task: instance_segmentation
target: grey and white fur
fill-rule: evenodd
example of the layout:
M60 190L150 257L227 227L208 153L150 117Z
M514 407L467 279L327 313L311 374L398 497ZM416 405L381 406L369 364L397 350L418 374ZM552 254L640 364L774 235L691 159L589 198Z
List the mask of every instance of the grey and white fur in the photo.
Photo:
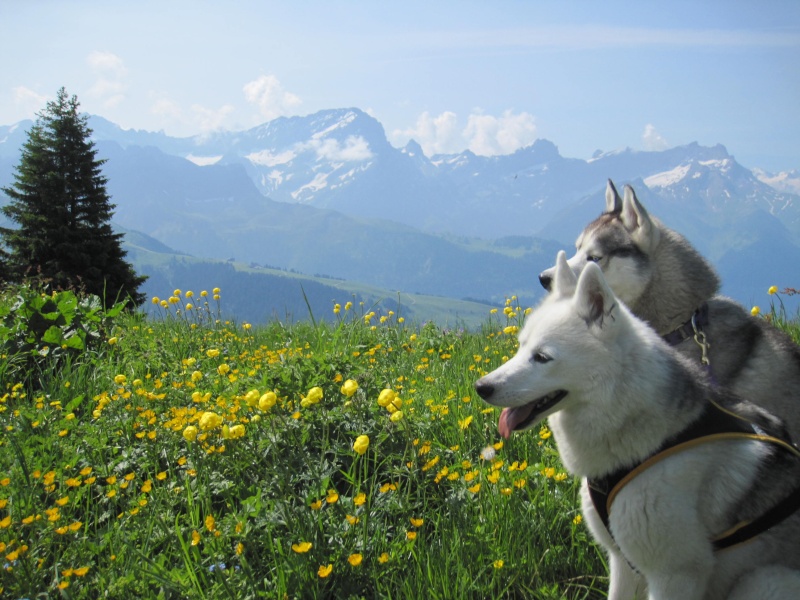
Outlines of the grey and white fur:
M576 252L567 262L577 275L592 261L600 266L611 289L634 313L662 335L666 335L691 319L693 313L705 302L708 307L708 322L703 328L709 347L710 370L716 383L730 388L739 396L769 410L784 420L793 439L800 440L800 349L789 337L761 318L753 317L749 311L729 298L717 295L719 280L712 267L685 238L649 215L630 186L625 186L622 199L609 179L606 194L606 211L587 226L577 239ZM702 348L690 337L676 346L681 353L699 363ZM540 274L541 285L549 289L554 271L553 267Z
M708 381L694 359L688 359L669 345L615 297L597 264L586 263L578 279L561 251L551 275L552 293L528 316L519 336L519 350L513 358L475 383L476 390L488 404L505 407L500 416L500 433L506 437L547 417L563 463L569 472L583 479L581 504L588 528L608 554L610 570L609 600L786 600L800 598L800 512L746 543L716 552L711 540L740 521L751 519L787 495L800 480L800 460L764 442L750 439L725 439L697 445L659 461L629 482L617 495L609 514L609 530L604 526L589 496L586 479L599 478L650 456L666 441L694 423L710 400L774 428L780 420L752 404L744 403Z

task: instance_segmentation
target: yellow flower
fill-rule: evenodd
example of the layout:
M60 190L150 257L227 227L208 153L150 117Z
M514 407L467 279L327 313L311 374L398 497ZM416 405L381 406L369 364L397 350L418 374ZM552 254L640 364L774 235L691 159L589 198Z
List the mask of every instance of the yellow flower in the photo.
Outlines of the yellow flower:
M323 390L319 387L312 387L309 391L305 399L311 404L315 404L319 402L319 401L323 399Z
M300 542L298 543L292 544L291 548L295 552L299 554L305 553L309 551L312 547L312 542Z
M504 565L504 561L500 559L493 561L493 567L496 569L501 569Z
M391 389L388 388L381 391L378 398L378 404L383 407L387 407L396 397L396 393Z
M328 564L327 566L320 565L320 566L317 573L320 578L325 578L329 576L331 574L332 570L332 564Z
M255 406L258 402L261 396L260 392L256 389L252 389L247 392L244 398L247 405L251 407Z
M213 532L216 528L215 517L214 519L213 515L208 515L205 520L204 525L205 523L205 526L208 530Z
M219 287L214 287L216 288L213 288L212 292L214 295L218 295L222 292L221 291Z
M389 555L387 552L383 552L378 558L378 562L381 564L385 564L389 559Z
M417 532L413 531L408 531L406 534L407 539L412 541L416 539L417 535Z
M274 392L270 391L262 395L258 401L258 405L260 410L265 411L269 409L274 406L277 400L277 396Z
M214 358L218 356L219 356L220 352L218 349L210 349L206 351L206 354L208 358Z
M414 517L410 518L410 521L413 526L418 528L422 526L424 522L424 519L420 518L412 518Z
M465 430L471 423L473 420L473 416L470 415L463 419L458 421L459 426L461 430Z
M778 290L777 286L772 285L768 290L768 294L771 295L777 294Z
M341 309L341 305L337 303L335 304L334 305L333 312L338 315L340 313Z
M200 418L199 423L200 427L203 431L207 431L215 428L222 424L222 417L215 413L210 411L204 412Z
M119 374L114 377L114 382L119 385L123 385L127 382L127 377L123 374Z
M195 440L198 434L198 428L192 425L188 425L184 430L182 435L186 440L191 442Z
M108 338L108 343L109 345L113 345L117 344L118 340L119 339L115 336Z
M317 500L313 502L312 502L310 506L311 509L317 511L315 510L320 510L320 509L322 505L322 501L321 500Z
M337 502L339 498L339 497L338 493L334 490L329 490L326 497L326 502L329 504L333 504Z
M480 483L476 483L476 484L468 488L468 489L471 493L476 494L480 491L481 485Z
M397 423L397 422L401 421L404 417L404 413L400 410L395 410L390 416L390 421Z
M245 434L245 428L243 424L238 424L233 426L229 430L229 435L230 439L237 439L243 437Z
M552 436L552 432L546 426L542 426L539 433L539 437L544 440L549 438Z
M760 308L757 306L753 306L750 312L752 316L758 316L760 313Z
M201 537L199 533L195 530L193 530L192 535L191 545L193 546L197 546L200 542L201 541Z
M358 553L353 553L355 554L351 554L348 558L348 562L349 562L351 566L356 567L360 565L361 565L363 558L362 554Z
M221 363L217 368L217 372L221 375L225 375L230 372L230 366L226 363Z
M353 449L357 454L362 455L366 452L369 446L370 441L368 435L359 435L353 444Z
M203 377L203 375L201 371L195 370L191 375L191 379L193 382L197 382L201 380Z
M359 506L363 505L366 501L366 494L362 492L356 495L353 500L355 506Z
M344 382L344 383L341 387L341 393L348 398L355 394L358 389L358 384L355 380L349 379Z
M361 520L357 517L352 515L347 514L349 515L346 515L346 519L350 525L356 525Z
M574 523L572 524L578 525L582 523L582 516L583 515L579 514L575 516L572 522Z

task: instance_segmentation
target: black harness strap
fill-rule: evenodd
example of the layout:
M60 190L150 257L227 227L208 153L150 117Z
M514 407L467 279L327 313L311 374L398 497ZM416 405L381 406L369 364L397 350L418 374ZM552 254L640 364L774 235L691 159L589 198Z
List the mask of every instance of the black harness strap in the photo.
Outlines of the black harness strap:
M728 439L751 439L774 444L798 457L800 452L797 447L775 436L769 435L760 428L739 416L710 401L703 413L690 427L667 441L651 455L639 463L625 467L599 478L592 478L587 481L591 500L604 525L609 532L609 512L614 499L624 486L649 467L669 456L703 443ZM753 521L742 523L711 541L716 549L721 550L748 540L772 527L800 509L800 485L784 499Z
M701 329L709 324L709 308L707 303L703 303L693 314L691 318L689 319L676 329L662 337L670 346L675 346L687 339L695 337L696 329Z

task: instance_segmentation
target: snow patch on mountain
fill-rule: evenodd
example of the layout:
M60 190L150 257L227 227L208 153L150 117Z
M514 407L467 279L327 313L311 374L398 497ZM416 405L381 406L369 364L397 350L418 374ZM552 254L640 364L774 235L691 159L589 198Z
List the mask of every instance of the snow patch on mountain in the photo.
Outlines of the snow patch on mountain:
M320 138L315 134L312 139L304 144L298 146L298 150L304 151L308 150L315 151L318 161L341 162L359 162L372 159L373 154L366 139L361 136L352 135L347 137L343 144L338 140L330 137L326 138Z
M683 164L671 170L654 174L644 179L645 185L650 188L663 187L668 187L675 184L684 179L689 172L691 167L691 164Z
M254 152L249 154L244 157L253 164L262 166L271 167L290 163L297 156L296 153L291 150L286 150L275 154L270 150L261 150L263 151Z
M184 157L191 162L199 166L206 166L216 164L222 157L222 155L212 156L198 156L193 154L189 154Z
M781 192L787 192L793 194L800 194L800 173L795 170L776 173L771 173L757 168L752 170L758 180Z
M295 201L301 202L305 202L313 200L313 195L328 186L328 173L317 173L313 180L290 193L292 197Z

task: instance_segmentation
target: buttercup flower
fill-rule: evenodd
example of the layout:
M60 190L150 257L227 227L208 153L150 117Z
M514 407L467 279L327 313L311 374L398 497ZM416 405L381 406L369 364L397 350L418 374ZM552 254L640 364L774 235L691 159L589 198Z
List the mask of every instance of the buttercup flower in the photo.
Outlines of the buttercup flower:
M758 306L753 306L751 310L751 315L754 316L758 316L760 313L760 307Z
M312 547L312 542L301 542L299 543L292 544L291 548L295 552L300 554L308 552Z
M243 437L245 434L245 428L243 424L238 424L230 427L229 431L229 435L230 439L237 439Z
M215 428L222 424L222 417L214 412L208 411L209 412L204 412L199 421L200 428L204 431L207 431Z
M348 562L349 562L351 566L355 567L361 565L363 558L362 554L358 553L353 553L355 554L351 554L348 558Z
M770 295L774 295L778 290L777 286L772 285L768 290L768 294Z
M331 574L332 570L332 564L328 564L327 566L321 565L320 566L318 570L318 576L321 578L325 578L329 576Z
M388 388L381 391L378 398L378 404L383 407L387 407L396 397L396 393L391 389Z
M353 449L357 454L362 455L366 452L369 446L370 441L368 435L359 435L353 444Z
M198 434L198 428L192 425L190 425L185 428L183 432L183 436L186 440L191 442L195 440Z
M273 406L274 406L277 400L277 395L272 391L266 393L261 396L258 402L259 409L263 411L269 410Z
M355 380L349 379L344 382L344 383L341 387L341 393L348 398L355 394L358 389L358 384Z

